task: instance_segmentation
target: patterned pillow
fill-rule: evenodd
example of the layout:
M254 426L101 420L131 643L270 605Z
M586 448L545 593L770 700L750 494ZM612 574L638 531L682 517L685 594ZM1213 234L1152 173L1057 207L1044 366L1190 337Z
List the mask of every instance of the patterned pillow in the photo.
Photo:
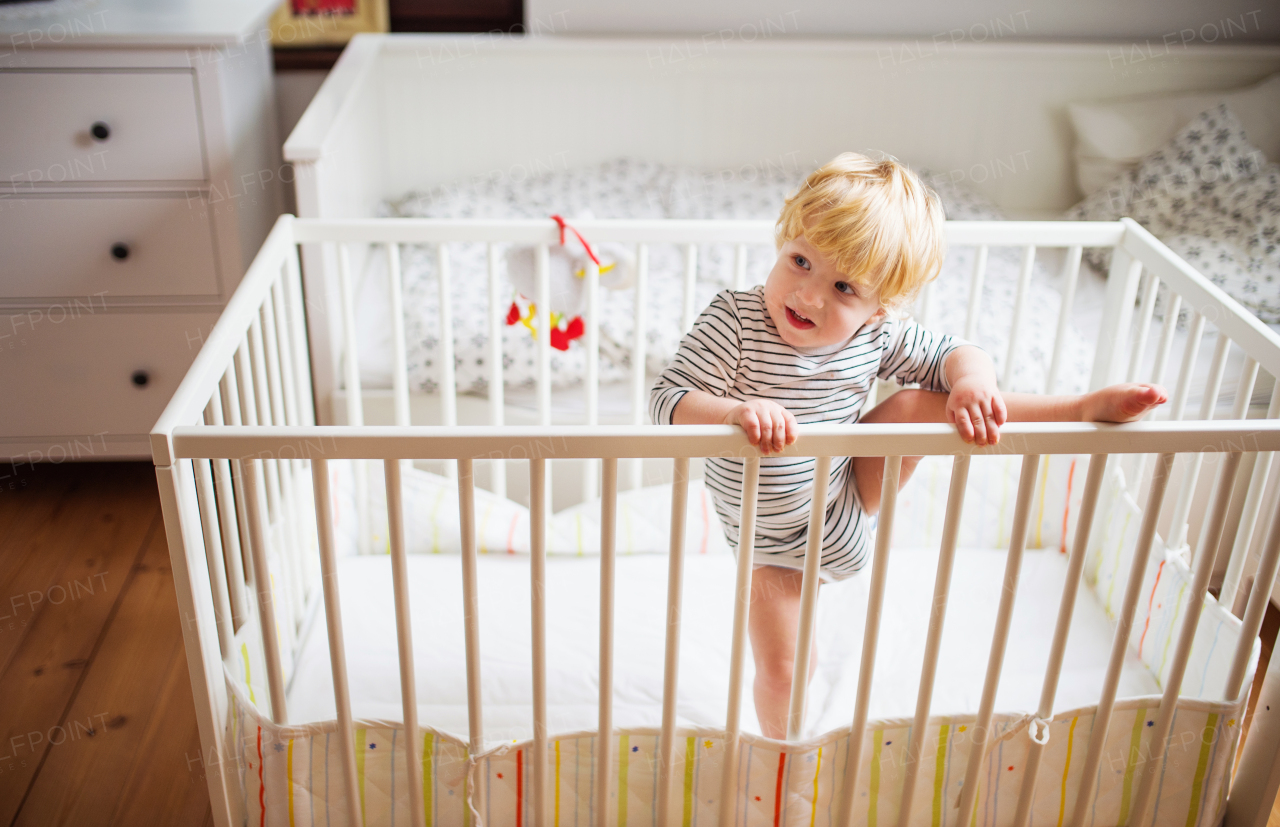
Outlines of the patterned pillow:
M1265 156L1248 142L1237 118L1223 104L1198 115L1167 146L1145 157L1138 167L1074 206L1065 217L1072 220L1115 220L1124 215L1134 218L1231 296L1268 323L1280 323L1280 249L1276 244L1280 228L1279 165L1266 163ZM1109 266L1110 252L1102 247L1086 250L1086 260L1101 271Z

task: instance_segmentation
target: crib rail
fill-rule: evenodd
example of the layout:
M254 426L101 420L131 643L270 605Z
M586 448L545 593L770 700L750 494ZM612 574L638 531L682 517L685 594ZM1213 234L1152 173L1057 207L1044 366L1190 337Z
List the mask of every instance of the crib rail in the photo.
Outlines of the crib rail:
M559 241L553 224L541 221L305 221L281 217L155 429L152 441L180 603L191 621L184 629L203 745L223 755L226 694L220 671L249 622L266 663L270 717L285 724L289 661L308 607L322 601L329 642L351 824L358 823L354 732L345 661L327 465L334 460L356 460L357 490L377 460L386 482L404 725L417 728L400 469L406 460L444 460L453 468L460 510L470 749L474 756L486 746L481 712L475 521L475 461L530 462L535 754L546 755L545 554L551 459L598 461L602 508L600 727L612 727L613 531L620 460L669 460L674 470L658 793L658 823L671 823L684 532L689 460L712 456L746 457L742 536L753 537L759 457L738 428L719 426L647 428L642 417L625 426L553 426L549 415L547 343L541 342L540 427L503 427L500 360L493 366L490 426L410 425L403 327L396 328L395 426L363 425L348 245L380 244L395 275L401 243L438 243L440 274L448 273L447 243L489 242L490 297L496 296L493 243L536 244L542 322L546 324L546 249ZM1092 381L1094 387L1145 373L1162 382L1180 312L1189 310L1188 337L1169 418L1133 424L1010 423L997 447L968 446L946 425L806 426L788 454L826 462L836 456L885 456L886 470L853 725L866 727L901 456L950 455L955 460L909 756L919 759L933 689L969 461L973 455L1012 454L1024 457L1004 583L970 758L959 803L962 813L972 807L1003 660L1037 467L1045 454L1092 454L1034 732L1051 716L1087 542L1106 467L1129 464L1130 492L1144 501L1143 520L1070 825L1084 825L1145 572L1158 532L1173 541L1191 536L1191 501L1204 463L1218 466L1193 553L1192 607L1203 604L1220 544L1231 547L1227 580L1235 593L1245 559L1256 548L1260 557L1227 685L1238 696L1280 560L1280 510L1263 502L1271 453L1280 449L1280 391L1274 392L1265 418L1247 418L1258 373L1280 374L1280 339L1130 221L1112 224L949 223L952 244L1023 247L1019 296L1041 247L1064 247L1065 317L1085 247L1113 248L1106 314ZM334 244L339 267L349 426L317 425L296 250L307 243ZM580 222L592 240L636 243L642 280L647 244L686 244L686 286L697 273L696 243L728 243L741 246L770 242L771 226L762 222ZM742 555L737 570L725 777L730 778L736 757L751 578L750 555ZM1172 672L1156 718L1156 735L1168 734L1199 611L1192 611L1176 636ZM1197 419L1185 418L1200 337L1211 322L1219 337ZM815 541L807 549L797 653L810 652L820 548ZM1232 347L1245 353L1231 418L1213 419ZM544 761L530 765L533 824L547 824L548 776ZM803 658L797 658L787 737L800 738L806 700ZM214 766L208 774L216 821L228 824L230 781ZM1158 756L1134 796L1131 823L1144 823L1153 799ZM404 744L416 824L422 824L422 785L412 736ZM850 754L842 788L841 822L851 824L859 764ZM1014 824L1026 827L1035 785L1035 772L1025 774ZM609 800L611 752L599 750L596 783L600 801ZM1246 498L1234 545L1224 538L1229 507L1237 494ZM918 760L910 762L898 825L908 826ZM1157 353L1144 352L1157 307L1165 314ZM815 479L813 526L822 525L826 475ZM986 257L979 252L971 284L979 298ZM1265 540L1254 540L1257 520L1270 519ZM643 376L633 379L636 406L643 405ZM969 302L969 326L982 311L980 298ZM1066 326L1059 323L1053 360L1056 365ZM1182 487L1168 512L1165 493L1177 483ZM370 519L367 501L357 499L363 524ZM598 825L612 824L607 808L599 809ZM452 388L451 366L444 366L440 380ZM588 412L598 389L588 384ZM692 323L686 297L682 324ZM593 301L588 330L598 323ZM592 291L599 272L587 269Z

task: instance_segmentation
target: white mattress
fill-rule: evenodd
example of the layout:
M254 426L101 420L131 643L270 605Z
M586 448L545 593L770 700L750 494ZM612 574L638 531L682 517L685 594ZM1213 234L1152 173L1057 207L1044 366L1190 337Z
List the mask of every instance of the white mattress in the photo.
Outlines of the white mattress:
M528 738L532 733L528 556L481 556L479 570L484 728L487 742ZM599 561L594 557L548 559L548 710L552 733L594 729L597 722ZM459 556L423 554L409 559L420 723L466 737L467 719ZM685 568L678 711L681 725L724 726L735 562L730 555L689 557ZM620 727L660 725L667 556L639 555L618 558L614 723ZM340 561L343 621L354 715L361 719L402 720L389 557L351 557ZM1007 553L997 550L960 550L955 566L942 652L931 711L935 714L977 712ZM893 552L870 713L873 719L913 715L938 552L898 549ZM869 578L866 573L821 588L819 603L819 662L806 717L806 732L815 735L852 722ZM1037 704L1066 568L1066 556L1052 550L1026 552L996 711L1033 711ZM1102 608L1086 586L1080 590L1056 704L1059 710L1097 703L1113 633ZM303 642L288 698L291 724L336 718L325 623L318 617ZM1159 694L1153 676L1131 650L1118 691L1120 697ZM759 733L750 692L752 674L749 657L742 727Z

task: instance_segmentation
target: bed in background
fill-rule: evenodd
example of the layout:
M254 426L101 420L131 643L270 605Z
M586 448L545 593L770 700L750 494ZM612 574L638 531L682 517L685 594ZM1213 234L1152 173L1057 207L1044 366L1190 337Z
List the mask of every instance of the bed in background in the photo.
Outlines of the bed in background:
M1104 44L967 43L910 61L911 43L840 39L731 43L686 61L673 61L670 40L421 35L359 36L353 40L285 144L285 157L294 164L300 217L369 218L410 192L442 193L450 182L499 183L550 172L584 168L622 157L718 174L731 181L776 168L810 169L845 149L886 151L980 194L1012 217L1056 217L1079 199L1067 106L1074 102L1185 90L1239 87L1280 71L1280 48L1263 46L1189 47L1140 67L1114 62L1114 49ZM312 317L313 368L321 422L335 421L340 371L337 265L314 246L303 253ZM801 131L784 111L804 112L812 126Z

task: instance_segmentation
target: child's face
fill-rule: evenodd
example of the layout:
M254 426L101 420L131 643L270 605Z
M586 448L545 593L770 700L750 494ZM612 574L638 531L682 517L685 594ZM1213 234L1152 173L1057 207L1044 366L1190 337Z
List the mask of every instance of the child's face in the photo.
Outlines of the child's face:
M855 283L837 269L832 262L801 235L782 245L776 262L765 283L764 294L770 316L784 341L794 347L827 347L847 341L866 323L882 311L878 295Z

